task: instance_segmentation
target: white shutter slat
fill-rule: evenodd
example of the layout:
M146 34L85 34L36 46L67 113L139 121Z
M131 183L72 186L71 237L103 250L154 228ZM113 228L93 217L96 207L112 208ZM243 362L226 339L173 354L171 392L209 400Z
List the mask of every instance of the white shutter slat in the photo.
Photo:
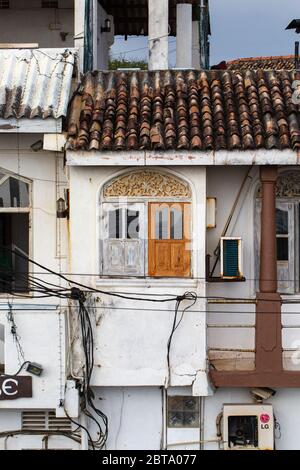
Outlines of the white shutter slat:
M109 276L144 276L145 241L144 204L133 203L128 204L104 203L103 226L103 274ZM109 214L118 210L122 210L122 216L120 222L120 239L109 238L110 231L109 223L110 219L114 220ZM127 223L127 211L137 212L139 217L139 232L135 232L136 238L128 238Z

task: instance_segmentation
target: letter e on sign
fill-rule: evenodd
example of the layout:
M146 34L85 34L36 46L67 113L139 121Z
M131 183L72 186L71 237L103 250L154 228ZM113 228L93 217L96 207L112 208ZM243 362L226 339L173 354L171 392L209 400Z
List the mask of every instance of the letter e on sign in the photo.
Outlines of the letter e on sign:
M28 398L32 397L32 377L28 376L4 376L0 378L0 400L12 400L20 398Z

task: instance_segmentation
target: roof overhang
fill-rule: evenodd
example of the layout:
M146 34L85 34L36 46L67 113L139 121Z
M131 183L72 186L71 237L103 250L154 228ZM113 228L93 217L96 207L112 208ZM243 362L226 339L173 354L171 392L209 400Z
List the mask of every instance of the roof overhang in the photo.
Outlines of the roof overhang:
M262 150L234 151L227 151L227 150L200 152L196 151L165 151L161 152L153 151L126 151L122 152L100 151L78 151L67 150L66 155L66 162L68 166L80 167L111 166L127 167L132 166L142 167L165 166L226 166L230 165L235 166L270 165L300 165L300 151L297 152L289 149L283 150Z
M148 35L148 0L98 0L106 12L114 17L115 35ZM169 0L169 21L171 32L171 36L176 36L176 4L183 3L182 0ZM193 16L194 20L199 19L200 0L186 0L185 4L190 2L193 6Z

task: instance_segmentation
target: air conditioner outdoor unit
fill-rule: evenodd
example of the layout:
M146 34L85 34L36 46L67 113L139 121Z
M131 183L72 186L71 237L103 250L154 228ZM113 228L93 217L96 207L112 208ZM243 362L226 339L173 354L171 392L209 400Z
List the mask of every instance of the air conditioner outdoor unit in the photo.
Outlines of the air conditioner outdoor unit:
M223 410L223 436L224 450L274 450L274 418L272 405L266 404L259 405L253 404L248 405L224 405Z
M221 278L226 279L235 279L243 277L242 270L242 241L241 237L222 237L220 242L221 256Z

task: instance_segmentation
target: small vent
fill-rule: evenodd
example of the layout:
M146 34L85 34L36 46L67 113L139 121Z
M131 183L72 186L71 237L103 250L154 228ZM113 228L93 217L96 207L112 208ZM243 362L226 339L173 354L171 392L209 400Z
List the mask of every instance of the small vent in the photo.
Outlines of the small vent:
M46 412L42 411L25 411L23 412L22 413L22 429L25 430L31 429L32 430L45 430L47 429L46 424Z
M53 1L42 0L42 8L56 8L57 10L58 6L58 0L57 1L53 0Z
M10 7L9 0L0 0L0 9L9 9Z
M238 278L242 278L241 257L241 238L221 238L221 266L222 268L221 277L231 279Z
M57 418L54 411L23 411L22 414L22 430L51 431L72 431L71 422L66 418Z
M67 431L71 431L71 423L69 419L67 418L57 418L54 411L50 411L48 414L48 429L54 431L54 430Z

